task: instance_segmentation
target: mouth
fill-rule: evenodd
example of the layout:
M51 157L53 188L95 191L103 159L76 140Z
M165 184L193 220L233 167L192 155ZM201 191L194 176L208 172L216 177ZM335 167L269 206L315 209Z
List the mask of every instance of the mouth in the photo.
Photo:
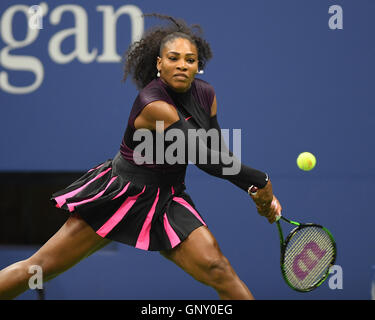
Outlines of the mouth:
M188 76L186 74L182 73L178 73L173 76L175 77L181 78L188 79Z

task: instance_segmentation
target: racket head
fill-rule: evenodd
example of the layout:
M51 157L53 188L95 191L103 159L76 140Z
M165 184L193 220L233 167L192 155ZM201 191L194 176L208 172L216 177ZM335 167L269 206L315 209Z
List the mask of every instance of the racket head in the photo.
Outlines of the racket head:
M330 268L334 265L337 254L335 241L330 231L321 225L311 223L309 224L300 224L291 231L281 246L281 257L280 262L282 275L286 283L293 289L300 292L309 292L320 286L324 282L328 276Z

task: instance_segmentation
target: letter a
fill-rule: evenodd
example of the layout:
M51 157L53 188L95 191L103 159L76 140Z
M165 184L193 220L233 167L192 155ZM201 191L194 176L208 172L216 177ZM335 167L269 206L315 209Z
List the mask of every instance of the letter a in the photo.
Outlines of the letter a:
M330 274L333 273L329 280L329 288L333 290L338 289L343 289L343 272L342 267L338 265L335 265L331 267L329 271Z
M331 14L335 14L329 18L328 24L330 29L332 30L339 29L343 29L343 10L341 6L337 5L333 5L329 7L329 11L327 11Z
M42 269L41 267L37 265L32 265L34 266L30 266L29 271L30 274L36 273L32 276L30 278L28 282L29 286L29 288L33 290L36 289L43 289L43 274Z

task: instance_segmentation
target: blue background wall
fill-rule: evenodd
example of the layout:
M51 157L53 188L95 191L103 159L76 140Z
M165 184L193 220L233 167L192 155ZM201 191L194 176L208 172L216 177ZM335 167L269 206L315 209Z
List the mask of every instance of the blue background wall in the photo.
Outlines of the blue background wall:
M373 233L374 217L371 205L375 183L374 147L375 103L374 87L375 53L374 27L375 3L369 0L351 1L275 0L191 1L187 4L168 1L86 1L78 2L88 16L88 51L97 48L99 57L103 49L103 14L97 11L97 5L107 5L116 9L129 4L136 5L143 13L158 12L184 18L189 23L200 23L215 54L201 78L215 86L218 102L218 115L222 128L241 128L243 162L270 174L275 192L283 207L285 215L296 220L318 222L328 227L335 236L338 246L337 264L343 268L343 290L331 290L327 282L316 291L306 294L295 293L284 284L279 271L279 249L276 228L258 215L250 198L226 181L220 181L190 166L186 182L188 190L223 250L240 276L258 299L370 299L371 265L375 264L375 249ZM120 62L82 62L76 59L64 64L55 62L47 50L50 40L58 32L75 26L72 13L65 13L57 26L51 23L49 14L67 1L48 1L48 11L38 36L30 45L12 50L11 54L17 56L32 56L39 59L44 69L44 80L37 89L27 94L13 94L0 86L0 171L66 171L85 170L115 155L118 150L132 104L137 92L132 82L121 84L122 66ZM213 290L198 283L157 254L114 244L97 253L46 285L47 298L54 299L208 299L217 297ZM7 67L5 59L6 35L11 27L4 23L4 13L16 4L33 5L32 1L17 2L5 0L0 3L0 77L9 76L8 81L14 86L27 86L35 81L33 73ZM0 252L0 268L27 257L38 248L1 247ZM128 17L124 15L117 22L117 51L120 56L131 42L131 28ZM312 172L303 172L296 167L296 158L302 151L311 151L317 158L317 166ZM19 41L24 40L28 29L25 14L16 13L12 25L14 38ZM340 5L343 10L343 29L331 30L328 25L330 5ZM68 55L75 47L73 35L63 42L62 51ZM27 292L18 299L34 299L36 292ZM150 18L145 20L145 30L159 21Z

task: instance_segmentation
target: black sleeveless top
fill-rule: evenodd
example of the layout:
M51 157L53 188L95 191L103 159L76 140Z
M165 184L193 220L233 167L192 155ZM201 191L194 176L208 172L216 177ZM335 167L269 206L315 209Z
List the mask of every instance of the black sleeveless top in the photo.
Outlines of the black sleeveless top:
M181 93L176 92L160 79L156 79L139 92L129 115L128 125L124 134L120 148L120 152L123 158L134 164L148 168L154 171L161 171L173 174L185 171L191 155L189 151L192 145L195 152L193 162L196 166L209 174L229 181L247 192L248 188L253 185L262 188L267 184L268 178L267 174L252 168L241 163L225 145L216 116L210 118L211 108L215 95L213 87L205 81L196 78L187 92ZM182 162L174 164L170 164L163 162L160 164L157 160L156 151L158 147L156 143L158 140L156 130L148 130L152 135L153 152L152 160L142 164L138 164L135 160L139 155L135 150L143 141L135 141L134 137L137 130L134 126L134 122L136 118L145 107L152 102L162 100L175 107L179 116L179 120L164 130L164 133L172 129L177 129L184 135L184 148L187 157ZM200 137L194 137L195 141L188 140L192 128L194 132L200 129L207 130L214 129L218 131L217 135L220 140L219 144L211 147L211 141L206 139L205 143L201 143ZM169 142L163 141L164 151L175 141ZM202 154L207 156L206 158L207 162L196 161Z
M134 122L137 117L146 106L152 102L160 100L164 101L174 106L179 114L180 120L189 121L197 129L201 129L210 130L210 116L211 108L215 95L213 87L208 83L200 79L194 79L188 91L181 93L176 92L173 90L159 78L152 81L143 89L139 93L132 107L129 118L128 123L120 148L120 152L124 158L134 164L136 164L134 160L134 149L143 141L134 141L133 137L136 130ZM172 170L181 170L181 165L156 164L154 160L154 164L145 163L141 165L158 171L167 169ZM156 141L155 134L155 130L151 130L154 137L154 141ZM155 154L156 148L156 144L153 149Z

